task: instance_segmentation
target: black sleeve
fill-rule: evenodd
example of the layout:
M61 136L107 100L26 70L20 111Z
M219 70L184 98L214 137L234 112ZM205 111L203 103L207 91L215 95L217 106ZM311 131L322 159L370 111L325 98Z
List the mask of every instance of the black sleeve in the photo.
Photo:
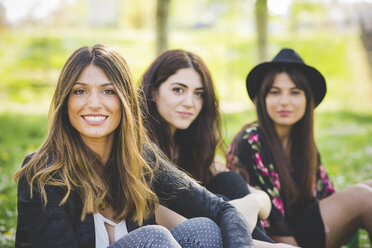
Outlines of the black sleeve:
M59 204L64 194L64 190L60 187L46 186L47 199L47 203L45 206L38 191L34 189L32 199L30 196L30 186L23 174L18 181L18 215L16 237L16 247L29 247L52 248L64 247L79 248L78 241L64 207L60 206ZM23 162L25 163L27 159Z

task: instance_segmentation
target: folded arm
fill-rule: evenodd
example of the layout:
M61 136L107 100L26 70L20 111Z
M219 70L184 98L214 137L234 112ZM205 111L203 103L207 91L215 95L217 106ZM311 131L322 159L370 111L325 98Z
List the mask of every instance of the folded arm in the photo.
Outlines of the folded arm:
M163 160L155 172L155 190L159 198L160 203L181 215L187 218L198 217L207 217L213 220L219 225L221 229L224 247L253 247L253 244L248 225L244 218L232 205L211 193L197 183L192 179L168 162Z

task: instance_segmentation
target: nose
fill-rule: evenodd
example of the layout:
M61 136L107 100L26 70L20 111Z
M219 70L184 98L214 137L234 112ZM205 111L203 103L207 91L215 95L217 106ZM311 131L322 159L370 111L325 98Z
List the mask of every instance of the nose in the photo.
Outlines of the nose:
M185 94L185 96L183 100L183 105L187 107L192 107L193 105L193 99L194 101L193 96L193 94L191 93L189 94Z
M281 105L285 105L289 104L289 98L288 94L284 94L286 93L282 94L281 98L280 99L280 103Z
M93 91L89 94L87 101L88 99L88 107L94 110L100 109L102 106L101 98L100 97L98 93L99 92Z

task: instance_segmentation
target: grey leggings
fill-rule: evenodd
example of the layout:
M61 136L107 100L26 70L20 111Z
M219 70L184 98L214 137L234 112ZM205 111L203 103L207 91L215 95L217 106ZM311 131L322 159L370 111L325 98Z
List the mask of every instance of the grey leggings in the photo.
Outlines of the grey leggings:
M222 241L220 229L215 222L207 218L200 217L198 218L193 218L181 223L169 231L164 227L157 225L150 225L139 228L129 233L108 247L111 248L174 248L180 248L178 247L187 248L222 248Z

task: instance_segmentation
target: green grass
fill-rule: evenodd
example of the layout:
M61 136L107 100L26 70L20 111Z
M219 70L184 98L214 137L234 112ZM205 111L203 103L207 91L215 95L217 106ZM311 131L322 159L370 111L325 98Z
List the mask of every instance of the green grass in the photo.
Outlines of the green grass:
M16 185L12 178L13 173L20 168L22 161L26 154L36 150L42 142L46 129L46 125L47 121L45 116L3 113L0 116L0 199L0 247L14 247L14 238L16 223L16 201L17 197L16 190Z

